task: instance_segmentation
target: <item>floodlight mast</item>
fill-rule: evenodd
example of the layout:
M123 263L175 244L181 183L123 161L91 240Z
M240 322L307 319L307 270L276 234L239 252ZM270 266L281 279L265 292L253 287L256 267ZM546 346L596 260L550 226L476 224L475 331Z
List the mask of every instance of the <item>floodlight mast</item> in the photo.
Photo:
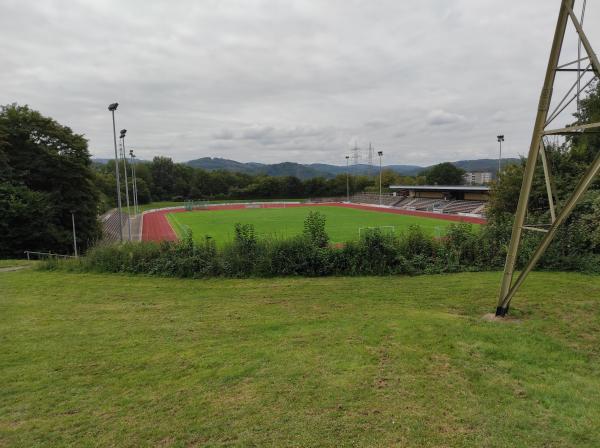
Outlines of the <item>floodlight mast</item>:
M349 160L350 156L347 155L345 156L346 160L346 184L347 200L348 204L350 202L349 183Z
M500 295L496 310L496 316L505 316L509 309L510 303L514 295L545 251L554 237L559 227L569 216L600 170L600 153L585 172L564 204L559 213L555 212L552 197L552 181L545 151L543 138L547 135L564 135L582 133L594 128L600 128L600 123L578 123L566 128L550 130L545 129L560 112L560 108L570 94L570 90L557 107L558 113L552 113L549 118L549 111L556 74L562 71L572 71L563 67L577 63L575 61L559 66L560 55L569 18L574 26L589 60L591 70L597 78L600 77L600 64L573 10L575 0L562 0L539 104L516 212L501 285ZM552 220L548 227L543 229L525 224L528 201L530 195L538 157L542 158ZM513 276L523 230L543 231L545 235L514 283ZM572 102L580 93L579 89L571 99ZM585 72L591 71L586 67Z
M497 138L497 140L499 144L499 151L498 170L498 179L501 171L502 151L502 143L504 140L504 135L498 135Z
M119 159L118 155L116 135L115 116L115 112L119 106L116 102L109 105L108 108L112 115L113 133L114 142L115 162L115 175L116 179L117 201L118 210L119 218L119 230L120 242L123 242L122 217L122 208L121 197L120 184L119 163Z
M120 131L121 147L122 153L121 153L123 164L124 175L125 181L126 203L127 209L127 213L128 233L129 241L131 241L131 217L130 208L128 180L126 161L125 137L127 132L126 128Z
M382 203L382 161L383 151L378 151L379 161L379 204L381 207Z
M131 150L129 151L131 163L132 178L133 196L134 210L134 214L137 215L138 213L137 187L137 186L135 166L135 157L134 152L135 151Z

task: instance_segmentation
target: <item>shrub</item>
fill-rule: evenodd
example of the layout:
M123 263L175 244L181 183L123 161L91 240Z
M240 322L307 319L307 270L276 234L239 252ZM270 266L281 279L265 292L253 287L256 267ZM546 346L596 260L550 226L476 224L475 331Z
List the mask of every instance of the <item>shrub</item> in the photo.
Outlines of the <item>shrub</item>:
M223 252L224 262L224 273L229 276L238 277L246 277L254 273L257 251L257 239L254 226L250 224L244 224L236 223L234 230L234 238L233 243L227 246Z
M316 211L310 211L306 218L305 217L303 234L315 247L326 247L329 241L329 237L325 230L326 218L322 213Z

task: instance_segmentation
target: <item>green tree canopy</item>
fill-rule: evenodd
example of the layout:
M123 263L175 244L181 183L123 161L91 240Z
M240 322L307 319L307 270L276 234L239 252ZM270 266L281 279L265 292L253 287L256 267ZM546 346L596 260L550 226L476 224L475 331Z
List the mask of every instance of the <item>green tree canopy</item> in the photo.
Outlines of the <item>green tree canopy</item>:
M465 171L448 162L446 162L434 166L419 174L425 176L427 184L436 185L460 185L463 181L463 176Z
M100 227L97 220L99 194L94 173L92 171L86 139L66 127L28 107L14 104L0 107L0 161L1 169L0 186L2 199L0 203L0 256L22 256L24 250L51 251L69 254L72 250L71 211L75 215L78 233L78 243L83 250L100 237Z

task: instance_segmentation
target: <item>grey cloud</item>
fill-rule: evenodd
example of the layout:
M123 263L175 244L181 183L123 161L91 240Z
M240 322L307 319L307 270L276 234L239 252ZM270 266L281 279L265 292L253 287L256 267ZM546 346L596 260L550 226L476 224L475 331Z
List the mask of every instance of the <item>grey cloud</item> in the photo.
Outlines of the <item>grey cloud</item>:
M230 140L234 139L234 134L231 130L227 129L223 129L219 131L212 134L212 138L218 140Z
M435 126L439 126L444 125L461 123L466 121L466 117L462 115L448 112L443 110L436 109L430 112L427 119L428 124Z
M344 163L344 156L356 140L363 149L369 142L385 151L387 163L429 164L437 161L496 155L496 133L506 134L506 155L516 155L526 151L558 9L559 1L535 0L507 4L502 0L443 0L362 2L307 0L284 2L276 0L220 0L163 2L155 0L68 0L43 1L1 0L0 29L0 103L26 103L89 137L92 154L108 158L112 150L111 121L105 106L118 100L117 125L128 129L129 143L145 158L165 154L179 161L206 156L228 157L244 161L287 161ZM586 14L587 31L598 52L600 41L600 6L589 2ZM572 58L576 42L566 39L565 59Z

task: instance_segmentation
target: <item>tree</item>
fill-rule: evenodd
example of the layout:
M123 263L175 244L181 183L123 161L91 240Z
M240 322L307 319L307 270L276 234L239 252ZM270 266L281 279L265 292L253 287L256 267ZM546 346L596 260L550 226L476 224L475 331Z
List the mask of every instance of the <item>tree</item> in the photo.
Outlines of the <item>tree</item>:
M175 179L174 168L174 164L171 158L165 157L154 157L150 165L150 171L152 179L151 188L152 186L151 195L156 200L170 200L174 195L174 183Z
M448 162L446 162L434 166L419 174L425 176L427 184L436 185L460 185L463 181L463 176L465 171Z
M92 169L86 139L81 135L28 107L14 104L0 107L0 162L6 167L2 171L2 208L0 212L0 225L4 231L0 237L0 256L22 255L23 250L50 251L68 253L72 250L71 213L75 215L77 225L78 245L84 250L102 235L97 218L100 196Z

